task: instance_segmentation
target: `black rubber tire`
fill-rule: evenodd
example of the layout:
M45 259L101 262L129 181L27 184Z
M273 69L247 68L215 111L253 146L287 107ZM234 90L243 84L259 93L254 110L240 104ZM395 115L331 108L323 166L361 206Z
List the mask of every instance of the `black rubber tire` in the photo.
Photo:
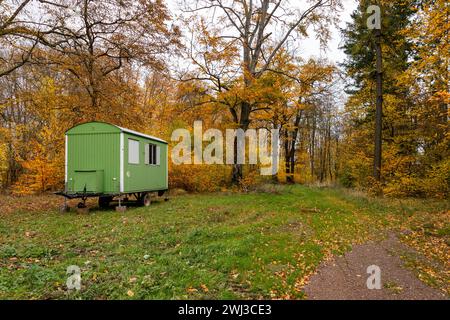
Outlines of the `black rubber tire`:
M161 197L166 193L166 190L160 190L162 191L158 191L158 196Z
M98 202L100 208L108 208L110 204L111 200L112 202L112 197L111 197L105 196L107 197L99 197Z
M147 207L151 205L151 194L149 193L143 193L140 198L140 200L139 202L141 206Z

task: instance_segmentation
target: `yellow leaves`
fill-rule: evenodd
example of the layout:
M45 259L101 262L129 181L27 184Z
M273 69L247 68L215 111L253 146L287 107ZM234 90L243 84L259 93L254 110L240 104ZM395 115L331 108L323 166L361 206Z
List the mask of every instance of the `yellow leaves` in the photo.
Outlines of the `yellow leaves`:
M0 143L0 188L3 186L4 182L4 173L6 172L8 165L7 158L8 156L7 147L6 143ZM0 130L0 140L2 140L2 136L1 127Z
M231 173L231 169L229 166L221 165L196 166L188 165L178 165L169 167L169 182L171 187L181 188L187 191L206 192L212 192L220 190L224 183Z
M129 297L133 297L134 296L134 292L132 290L128 290L127 293L127 294Z
M35 192L44 192L52 189L54 190L61 186L63 179L63 163L59 158L53 159L48 157L49 150L43 148L35 142L29 146L35 148L30 150L31 155L35 152L33 158L20 162L25 170L25 172L14 186L13 191L18 194L31 194ZM57 155L60 157L63 155Z
M409 265L417 272L419 277L424 281L430 284L439 286L449 295L450 289L448 285L448 271L450 267L450 251L448 250L450 211L446 210L441 212L419 212L411 216L405 221L401 223L403 229L408 230L401 237L402 242L413 248L424 257L406 255L404 258Z
M200 290L194 287L191 286L187 288L186 291L191 294L198 293L199 291ZM200 287L203 293L207 293L209 292L209 288L204 284L200 284Z
M196 45L197 54L192 54L192 59L198 64L204 64L203 67L208 69L211 71L217 71L225 69L230 65L236 66L239 59L239 53L238 44L234 41L230 41L222 35L223 30L218 26L216 27L208 25L203 18L201 18L194 24L194 28L191 29L192 33L196 35L197 42Z

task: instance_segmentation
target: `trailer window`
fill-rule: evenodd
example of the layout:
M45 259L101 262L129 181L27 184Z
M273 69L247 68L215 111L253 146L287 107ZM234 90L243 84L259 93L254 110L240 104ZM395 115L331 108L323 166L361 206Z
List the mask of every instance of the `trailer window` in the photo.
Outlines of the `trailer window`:
M145 164L150 165L158 165L160 164L159 157L160 149L159 151L159 146L152 144L146 144L145 149Z
M129 164L139 164L139 141L131 139L128 139L128 160Z

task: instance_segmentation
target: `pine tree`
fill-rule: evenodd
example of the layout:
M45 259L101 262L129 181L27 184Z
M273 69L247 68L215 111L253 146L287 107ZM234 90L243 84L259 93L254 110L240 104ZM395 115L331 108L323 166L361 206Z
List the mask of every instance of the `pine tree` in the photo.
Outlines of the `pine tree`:
M375 121L376 81L376 61L375 38L373 32L367 28L368 15L366 12L367 8L373 1L361 0L358 9L352 15L352 21L343 32L345 42L343 48L348 57L343 66L351 80L347 88L349 99L346 106L347 128L347 138L351 146L350 150L357 150L363 163L357 166L360 170L345 169L344 172L355 172L360 177L355 177L361 184L365 184L372 180L366 178L369 174L373 156L373 148ZM390 166L391 158L402 154L409 155L415 151L409 136L404 134L411 125L411 120L408 116L410 106L407 87L398 81L398 77L408 69L412 54L411 43L405 37L403 33L415 11L414 1L405 1L393 4L389 2L379 1L382 12L382 40L384 103L383 128L382 137L384 146L383 157L386 163L383 169L383 181L389 180L394 173ZM348 164L344 161L344 167Z

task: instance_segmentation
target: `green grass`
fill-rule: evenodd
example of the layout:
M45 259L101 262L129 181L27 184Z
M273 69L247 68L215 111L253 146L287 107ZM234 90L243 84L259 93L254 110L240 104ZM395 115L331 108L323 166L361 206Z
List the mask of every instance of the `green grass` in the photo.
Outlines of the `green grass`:
M55 211L31 212L18 211L0 216L0 299L222 299L303 298L302 286L305 280L323 260L334 254L343 253L351 249L350 245L384 237L389 228L399 229L430 222L433 212L448 212L448 202L409 200L379 200L355 195L339 189L317 189L298 186L285 186L279 194L268 193L187 195L172 198L169 202L158 202L147 208L132 208L125 212L91 210L90 215L62 214ZM66 289L66 268L74 264L81 268L82 291L72 293ZM431 235L422 235L448 240L448 223L444 223Z

